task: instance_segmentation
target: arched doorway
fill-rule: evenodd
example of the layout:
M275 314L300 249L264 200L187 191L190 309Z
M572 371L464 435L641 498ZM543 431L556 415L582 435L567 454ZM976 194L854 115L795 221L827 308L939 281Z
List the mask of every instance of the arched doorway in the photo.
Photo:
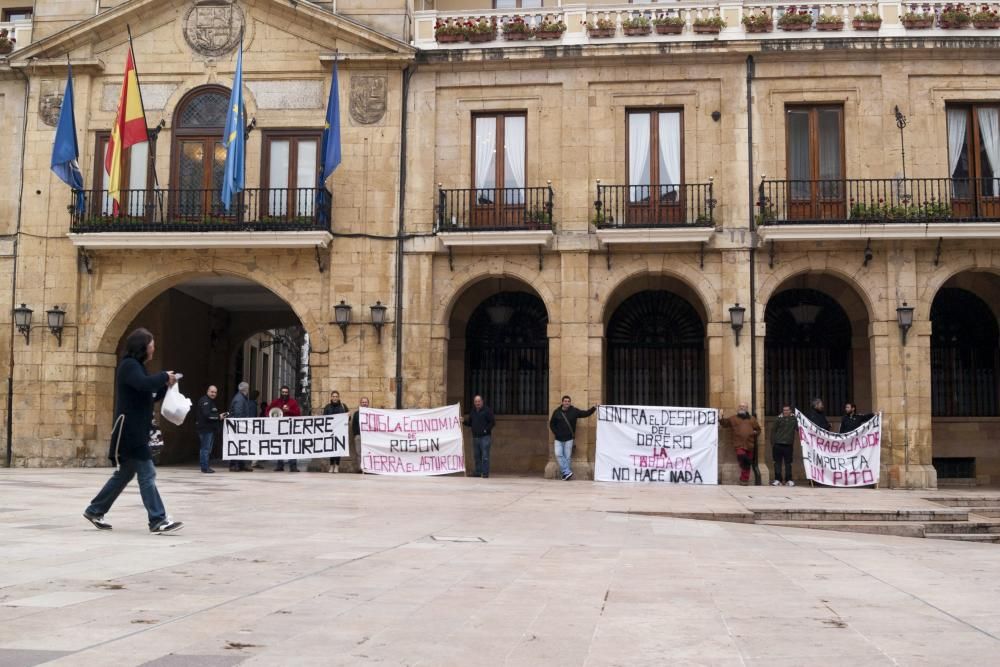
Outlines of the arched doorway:
M449 321L447 388L448 403L461 402L463 414L471 408L473 395L480 394L496 414L497 420L491 451L491 471L497 473L542 474L549 459L549 441L547 427L549 366L548 315L543 300L527 284L512 278L483 281L469 287L457 300ZM471 454L466 459L471 470Z
M765 312L764 406L765 416L772 417L779 413L784 403L789 403L795 408L806 409L813 398L823 399L828 416L835 427L845 402L850 401L857 403L861 412L870 412L872 391L868 323L868 311L857 292L841 280L832 276L811 274L793 278L780 287L769 299Z
M995 445L1000 434L1000 357L1000 326L994 304L1000 303L1000 278L989 274L966 273L953 277L936 294L931 306L931 395L933 446L932 460L940 484L969 483L995 484L1000 478L1000 453Z
M212 384L219 390L215 403L221 412L226 411L240 381L247 380L261 392L261 398L272 398L277 386L288 384L305 411L309 406L309 378L302 351L308 348L308 337L302 324L287 302L256 282L234 276L205 275L190 278L163 291L142 308L125 329L118 343L116 357L120 358L127 335L137 327L145 327L152 332L157 342L156 355L147 368L151 371L172 370L182 373L181 391L195 403ZM192 412L179 428L160 420L166 445L160 458L162 464L192 463L197 460L198 444ZM110 414L105 418L110 425Z
M197 88L187 93L177 106L172 125L171 176L172 199L170 205L174 215L181 218L200 218L221 213L221 188L224 174L226 151L222 139L227 118L230 93L229 89L214 84Z
M671 291L646 289L629 296L615 309L608 322L606 336L607 351L605 400L608 404L693 407L706 405L705 326L697 311L686 299Z

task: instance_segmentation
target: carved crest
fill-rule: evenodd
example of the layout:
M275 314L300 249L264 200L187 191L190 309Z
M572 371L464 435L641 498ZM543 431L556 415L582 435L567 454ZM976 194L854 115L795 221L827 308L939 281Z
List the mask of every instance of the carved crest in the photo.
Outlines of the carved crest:
M216 57L224 55L232 51L238 46L245 23L244 15L238 4L224 0L199 0L189 9L184 19L183 29L185 38L189 45L195 52L208 57Z
M57 126L60 114L64 93L57 81L43 80L41 86L38 109L39 117L44 124L53 127Z
M352 118L356 123L364 125L374 124L380 121L386 112L387 104L388 77L379 75L351 75L349 112Z

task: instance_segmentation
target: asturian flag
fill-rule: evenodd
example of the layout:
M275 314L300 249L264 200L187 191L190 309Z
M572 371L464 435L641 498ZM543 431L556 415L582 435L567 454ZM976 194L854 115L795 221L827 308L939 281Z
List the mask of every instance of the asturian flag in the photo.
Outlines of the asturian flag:
M226 212L230 211L232 196L244 190L245 176L245 120L242 95L242 41L241 43L236 68L223 139L223 143L226 153L221 199Z
M105 171L108 175L108 195L113 201L113 214L119 215L121 196L121 190L124 150L136 144L148 141L148 131L132 49L130 45L127 58L123 83L114 123L112 127L104 163Z
M51 169L57 176L74 190L76 194L75 206L78 213L84 211L83 178L79 163L79 151L76 132L72 72L71 65L68 65L68 76L60 111L59 119L55 136L51 161Z

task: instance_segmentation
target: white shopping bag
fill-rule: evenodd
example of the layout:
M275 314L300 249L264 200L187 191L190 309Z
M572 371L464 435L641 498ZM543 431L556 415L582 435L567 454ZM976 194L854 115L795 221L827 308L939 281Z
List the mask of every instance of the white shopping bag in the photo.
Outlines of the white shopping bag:
M191 400L181 394L179 390L179 382L175 382L175 384L168 389L161 405L161 414L164 419L178 426L182 425L190 409L192 404Z

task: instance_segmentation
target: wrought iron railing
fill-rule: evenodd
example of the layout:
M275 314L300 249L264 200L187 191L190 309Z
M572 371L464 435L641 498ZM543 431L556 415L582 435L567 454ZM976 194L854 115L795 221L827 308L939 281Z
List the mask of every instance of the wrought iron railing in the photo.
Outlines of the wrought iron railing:
M331 225L331 195L322 188L251 188L234 195L228 212L223 207L219 190L168 189L122 190L117 212L107 190L83 190L81 203L75 191L69 207L71 215L71 233L115 232L300 231L329 230Z
M438 232L461 231L553 230L554 226L553 219L554 192L551 186L523 188L501 188L439 189L436 216L436 227Z
M794 180L765 180L759 184L756 217L757 225L850 223L866 224L1000 221L1000 178L898 178L892 179Z
M598 228L671 227L680 226L714 226L714 210L716 203L712 182L706 183L650 186L646 185L597 185L597 198L594 203L595 210L592 222Z

